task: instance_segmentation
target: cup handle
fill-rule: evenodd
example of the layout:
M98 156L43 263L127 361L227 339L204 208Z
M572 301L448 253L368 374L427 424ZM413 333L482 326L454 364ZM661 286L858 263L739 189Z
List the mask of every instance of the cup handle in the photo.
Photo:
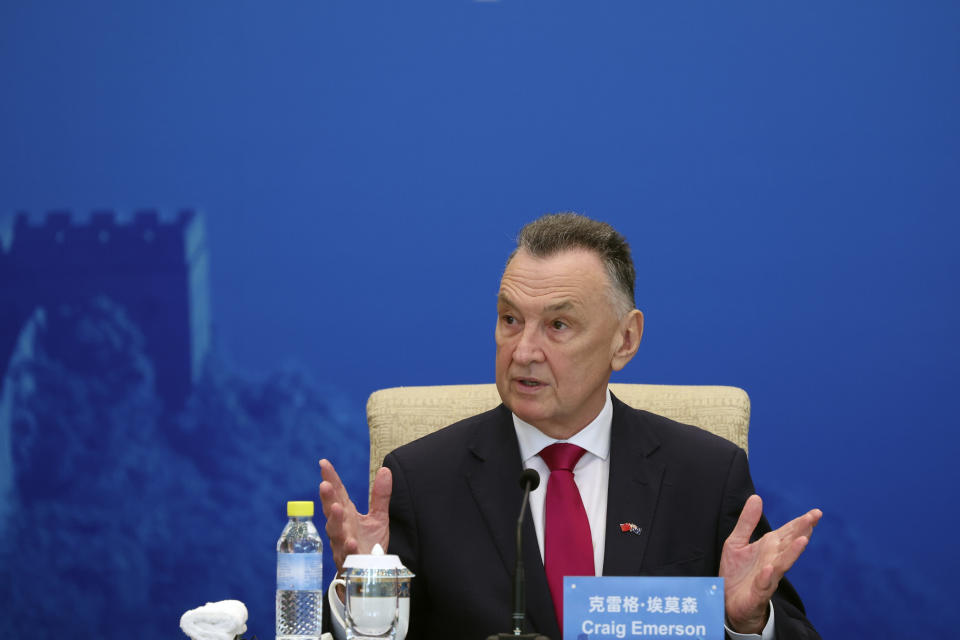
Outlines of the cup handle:
M331 582L331 586L328 590L328 596L329 610L331 615L339 625L341 629L346 630L346 624L340 614L340 610L344 609L344 603L340 602L339 598L336 593L337 592L336 585L346 588L345 580L341 578L336 578Z

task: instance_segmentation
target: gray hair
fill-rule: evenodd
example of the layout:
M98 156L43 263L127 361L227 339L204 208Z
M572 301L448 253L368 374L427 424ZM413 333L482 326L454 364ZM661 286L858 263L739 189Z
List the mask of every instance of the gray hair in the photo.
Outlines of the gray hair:
M621 318L635 308L634 286L635 282L635 270L629 245L624 237L610 225L572 212L545 215L524 226L517 235L517 247L508 258L507 265L521 249L536 257L544 258L572 249L584 249L595 253L601 260L607 272L614 308Z

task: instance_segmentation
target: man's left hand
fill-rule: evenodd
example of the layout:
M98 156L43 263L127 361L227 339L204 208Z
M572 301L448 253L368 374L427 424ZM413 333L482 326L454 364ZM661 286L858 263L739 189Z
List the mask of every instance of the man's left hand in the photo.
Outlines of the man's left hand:
M762 515L762 502L759 496L753 495L746 502L734 529L724 543L720 563L719 576L725 579L725 607L727 619L731 629L739 633L761 633L768 619L768 604L782 577L804 550L816 525L823 514L819 509L814 509L751 543L750 538Z

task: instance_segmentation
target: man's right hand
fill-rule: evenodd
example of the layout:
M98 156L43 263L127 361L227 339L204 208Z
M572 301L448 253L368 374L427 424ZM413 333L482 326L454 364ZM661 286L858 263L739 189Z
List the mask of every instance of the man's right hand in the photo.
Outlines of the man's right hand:
M328 460L323 459L319 462L323 480L318 488L324 515L327 521L325 530L330 541L334 562L339 573L347 555L359 553L370 553L375 544L380 544L384 551L388 549L389 533L389 502L392 490L392 476L390 470L384 467L380 468L375 476L369 513L365 515L359 513L350 498L341 480L333 466Z

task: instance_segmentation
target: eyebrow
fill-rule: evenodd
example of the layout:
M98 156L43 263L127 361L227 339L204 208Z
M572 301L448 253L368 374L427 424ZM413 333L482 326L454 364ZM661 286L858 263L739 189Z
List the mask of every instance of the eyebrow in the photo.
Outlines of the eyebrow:
M575 305L569 300L561 300L544 307L543 311L547 312L566 311L573 309ZM504 292L499 292L497 298L499 303L509 306L514 307L516 306Z
M571 301L567 300L562 300L552 304L545 307L543 311L566 311L572 309L574 305Z

